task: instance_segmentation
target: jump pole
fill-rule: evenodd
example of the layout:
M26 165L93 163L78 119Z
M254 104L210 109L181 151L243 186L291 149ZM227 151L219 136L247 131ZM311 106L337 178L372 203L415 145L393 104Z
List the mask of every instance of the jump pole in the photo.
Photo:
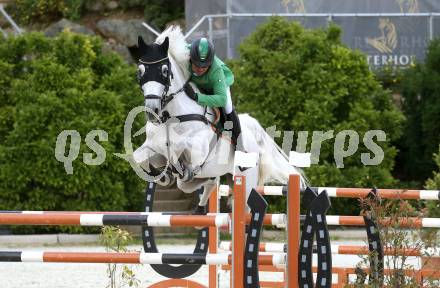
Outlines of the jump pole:
M209 253L216 254L218 245L218 228L212 226L208 228L209 239L208 243L209 247ZM218 288L218 269L217 265L210 265L208 269L208 282L209 288ZM208 210L211 213L216 213L219 211L218 188L217 184L210 196Z
M300 175L296 175L290 174L288 183L287 204L287 243L288 247L287 256L287 287L292 288L298 288L298 272L299 274L298 266L298 262L300 235Z
M244 265L245 235L245 229L246 221L245 217L246 189L246 178L243 176L235 176L234 179L233 212L233 217L232 224L233 228L232 239L233 244L232 255L233 258L232 263L231 287L236 288L244 288L244 273L243 269Z
M377 188L378 192L377 195L381 198L385 199L420 200L440 200L440 190L422 190L400 189L387 189ZM329 187L311 187L319 193L326 189L329 197L334 198L366 198L370 193L372 188L351 188ZM258 186L256 191L263 195L282 196L286 194L288 189L285 185L273 186L266 186ZM222 196L228 196L231 192L230 188L226 185L220 185L219 189Z

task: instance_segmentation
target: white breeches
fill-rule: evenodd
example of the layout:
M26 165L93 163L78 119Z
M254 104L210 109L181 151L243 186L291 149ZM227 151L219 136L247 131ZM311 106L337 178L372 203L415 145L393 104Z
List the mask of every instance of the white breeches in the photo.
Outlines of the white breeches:
M226 114L230 114L233 110L233 108L231 96L230 87L228 87L226 92L227 94L227 99L226 104L224 109L225 109Z

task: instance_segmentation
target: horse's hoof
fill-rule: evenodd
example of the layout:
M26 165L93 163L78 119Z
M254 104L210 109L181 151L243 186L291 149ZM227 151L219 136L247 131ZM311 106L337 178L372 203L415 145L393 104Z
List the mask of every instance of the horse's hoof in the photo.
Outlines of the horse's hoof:
M194 210L192 214L195 215L205 215L207 214L206 207L207 206L203 206L197 205L197 206Z
M168 173L165 174L165 175L160 178L157 182L157 184L161 186L168 187L174 185L176 181L176 179L172 174Z
M178 178L183 182L188 182L192 180L194 175L192 170L191 170L187 168L186 167L183 171L183 175Z
M238 166L238 170L239 168L240 172L243 172L249 169L249 167L246 167Z

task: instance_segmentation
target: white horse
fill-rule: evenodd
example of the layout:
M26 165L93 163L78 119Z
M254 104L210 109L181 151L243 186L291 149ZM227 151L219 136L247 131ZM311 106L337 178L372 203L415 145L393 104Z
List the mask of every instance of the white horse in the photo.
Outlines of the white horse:
M199 206L205 206L217 177L227 174L234 174L234 149L226 132L219 137L212 125L218 115L215 109L204 107L195 102L184 93L182 87L190 77L189 66L189 49L179 26L171 26L159 35L154 44L148 45L139 36L139 48L140 54L138 76L149 117L146 127L146 133L147 137L145 143L133 153L133 159L147 171L169 168L161 179L157 181L160 185L169 185L171 177L175 176L178 188L187 193L191 193L204 186L204 193L200 199ZM290 165L286 155L261 126L257 120L247 114L240 114L239 118L241 122L243 145L247 153L252 153L256 156L258 165L258 185L262 185L267 181L287 183L288 175L293 173L301 174L300 170Z

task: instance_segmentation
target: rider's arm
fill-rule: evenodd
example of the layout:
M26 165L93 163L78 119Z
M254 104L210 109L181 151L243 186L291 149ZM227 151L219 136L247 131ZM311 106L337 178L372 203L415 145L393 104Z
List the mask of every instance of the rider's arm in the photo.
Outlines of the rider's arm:
M213 84L213 95L198 93L198 103L210 107L225 107L227 100L227 89L224 72L223 73L222 69L218 69L213 73L211 80Z

